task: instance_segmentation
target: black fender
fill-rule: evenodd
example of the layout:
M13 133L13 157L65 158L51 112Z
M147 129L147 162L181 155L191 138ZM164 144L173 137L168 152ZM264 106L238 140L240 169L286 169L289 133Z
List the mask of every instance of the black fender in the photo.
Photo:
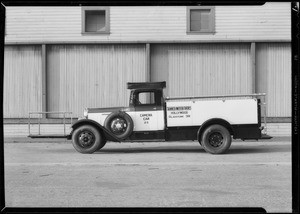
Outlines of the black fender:
M69 137L70 140L72 137L73 131L80 126L85 125L91 125L97 128L105 137L108 141L121 142L121 140L103 126L101 125L97 122L93 120L87 119L82 119L77 121L71 126L73 130L72 131Z
M232 135L234 134L233 129L229 122L223 119L219 118L213 118L211 119L210 119L204 122L200 127L197 133L197 139L200 143L201 139L201 137L204 130L209 126L215 124L221 125L228 129L229 133Z

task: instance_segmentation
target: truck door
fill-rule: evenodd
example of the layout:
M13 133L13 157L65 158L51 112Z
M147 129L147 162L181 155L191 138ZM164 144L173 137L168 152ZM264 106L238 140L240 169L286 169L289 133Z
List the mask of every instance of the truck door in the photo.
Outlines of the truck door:
M134 131L157 131L164 130L165 126L164 119L164 111L163 106L162 91L160 90L138 90L134 92L133 97L133 101L135 113L135 117L133 118L134 124Z

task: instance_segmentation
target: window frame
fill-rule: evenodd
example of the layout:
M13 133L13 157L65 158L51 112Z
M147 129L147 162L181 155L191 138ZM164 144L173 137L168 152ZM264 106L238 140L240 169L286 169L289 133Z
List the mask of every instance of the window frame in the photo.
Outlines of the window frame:
M187 24L186 28L187 30L187 34L215 34L215 7L213 6L188 6L187 9ZM209 10L207 9L211 10L211 14L209 20L210 18L209 28L208 30L192 31L191 30L191 20L190 18L191 14L191 10Z
M156 100L156 95L155 91L150 90L152 91L147 90L149 91L137 91L135 94L135 100L134 105L137 106L155 106L157 105ZM141 103L140 104L137 102L141 102L140 99L140 94L142 94L143 93L149 93L150 97L150 102L151 102L151 94L153 94L154 98L154 102L152 103Z
M93 35L106 34L110 34L110 8L108 7L104 7L84 6L86 7L82 7L82 18L81 16L82 24L82 35ZM105 11L105 31L89 32L87 32L85 31L86 27L85 22L86 24L86 11Z
M148 107L162 107L163 105L163 100L162 96L163 94L161 90L153 89L136 89L131 91L130 96L129 106L134 108L139 107ZM138 98L140 93L144 93L145 92L153 92L154 94L154 103L152 104L138 104L137 101Z

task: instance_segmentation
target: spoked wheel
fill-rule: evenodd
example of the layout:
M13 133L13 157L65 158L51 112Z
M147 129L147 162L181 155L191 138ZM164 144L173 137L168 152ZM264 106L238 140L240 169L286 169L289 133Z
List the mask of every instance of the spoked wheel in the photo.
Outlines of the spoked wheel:
M114 112L107 116L104 123L105 128L109 130L111 132L117 137L121 139L125 139L131 135L133 130L133 122L131 118L127 113L123 112Z
M106 141L100 132L94 127L90 125L84 125L79 127L74 131L74 132L72 136L72 142L73 146L78 152L83 153L92 153L102 148L106 143Z
M128 126L127 122L122 118L117 117L112 120L110 125L110 129L114 134L119 135L124 134Z
M218 125L212 125L208 127L204 130L204 131L201 138L201 144L206 152L213 154L222 154L226 152L229 148L231 145L231 136L229 132L224 126Z
M81 132L78 137L79 139L79 145L83 148L90 148L93 144L95 141L95 136L92 131L87 130L85 130Z

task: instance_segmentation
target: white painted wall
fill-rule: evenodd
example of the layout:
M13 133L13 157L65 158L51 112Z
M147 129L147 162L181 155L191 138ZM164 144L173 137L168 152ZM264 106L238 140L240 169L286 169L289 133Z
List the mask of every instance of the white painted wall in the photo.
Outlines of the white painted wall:
M81 7L6 7L6 33L5 44L24 43L48 43L55 42L59 43L68 42L152 42L170 41L168 42L185 41L234 41L245 40L258 41L262 40L273 41L291 41L291 20L290 3L286 2L269 2L262 6L215 6L215 20L216 34L187 35L186 31L186 6L156 6L140 7L136 6L126 7L110 7L110 34L92 35L81 35Z

